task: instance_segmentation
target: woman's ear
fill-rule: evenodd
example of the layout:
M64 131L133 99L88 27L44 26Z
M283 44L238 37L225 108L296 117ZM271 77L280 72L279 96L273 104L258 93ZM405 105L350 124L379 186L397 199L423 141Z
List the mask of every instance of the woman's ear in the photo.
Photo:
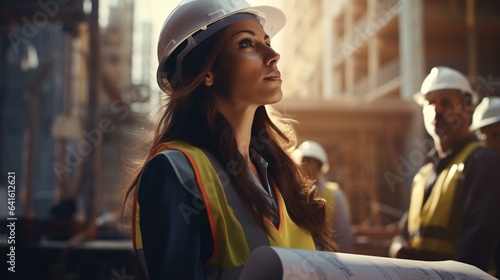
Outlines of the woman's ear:
M205 86L210 87L214 84L214 77L212 73L212 71L211 73L210 71L206 73L204 81Z

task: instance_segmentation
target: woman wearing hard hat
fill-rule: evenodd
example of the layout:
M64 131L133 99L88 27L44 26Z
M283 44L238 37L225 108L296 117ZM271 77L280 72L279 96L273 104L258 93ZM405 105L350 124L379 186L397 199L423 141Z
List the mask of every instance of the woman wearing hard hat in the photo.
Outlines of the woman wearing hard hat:
M486 146L487 146L499 152L500 152L500 97L495 97L493 96L484 98L476 108L474 112L472 124L470 127L470 131L475 131L478 138L485 142Z
M169 101L156 130L148 158L127 191L133 195L133 235L134 247L149 279L237 279L251 252L258 246L267 245L306 249L336 250L336 245L329 239L328 230L324 221L325 213L324 204L314 197L315 190L286 152L296 137L290 131L289 124L265 106L280 101L282 97L280 72L277 67L280 56L271 47L271 38L284 26L285 16L280 10L267 6L251 7L243 0L183 0L166 19L158 43L158 84L168 95Z

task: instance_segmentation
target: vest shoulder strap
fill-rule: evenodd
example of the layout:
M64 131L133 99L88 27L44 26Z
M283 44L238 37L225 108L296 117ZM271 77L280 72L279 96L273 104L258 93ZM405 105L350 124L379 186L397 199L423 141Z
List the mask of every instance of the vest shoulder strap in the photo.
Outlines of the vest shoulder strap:
M168 159L172 166L177 177L184 189L185 189L199 200L204 200L197 186L195 179L195 175L193 170L187 159L183 153L177 150L165 150L160 152L157 156L164 156Z
M338 183L329 181L329 182L326 183L326 186L327 190L334 192L339 188L339 184Z

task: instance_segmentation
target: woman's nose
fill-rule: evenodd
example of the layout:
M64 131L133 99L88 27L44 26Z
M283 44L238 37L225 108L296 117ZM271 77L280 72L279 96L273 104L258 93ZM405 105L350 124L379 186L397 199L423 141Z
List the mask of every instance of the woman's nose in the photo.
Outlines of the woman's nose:
M280 54L270 47L268 46L266 46L265 63L267 65L277 64L280 58Z

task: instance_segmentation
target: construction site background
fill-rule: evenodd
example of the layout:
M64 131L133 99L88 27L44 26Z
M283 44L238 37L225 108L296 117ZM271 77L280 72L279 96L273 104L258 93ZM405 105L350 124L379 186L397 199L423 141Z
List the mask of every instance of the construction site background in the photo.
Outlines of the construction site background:
M9 254L9 218L15 218L16 267L18 279L133 279L141 278L128 233L120 219L124 190L138 160L144 159L148 140L159 110L167 102L155 82L156 23L138 18L137 10L146 3L130 0L105 1L93 0L0 0L0 169L3 178L0 183L1 218L0 241L3 256ZM276 2L287 15L287 25L280 36L282 41L280 67L283 74L285 99L274 107L295 120L299 141L312 140L319 142L327 151L331 168L326 178L340 184L350 203L355 240L353 253L386 256L391 239L396 234L398 222L408 205L410 182L433 144L424 131L420 109L412 100L412 94L418 91L425 74L434 66L446 65L465 73L481 97L500 94L500 2L495 0L418 0L408 1L386 0L289 0ZM15 178L15 200L9 200L8 175Z

